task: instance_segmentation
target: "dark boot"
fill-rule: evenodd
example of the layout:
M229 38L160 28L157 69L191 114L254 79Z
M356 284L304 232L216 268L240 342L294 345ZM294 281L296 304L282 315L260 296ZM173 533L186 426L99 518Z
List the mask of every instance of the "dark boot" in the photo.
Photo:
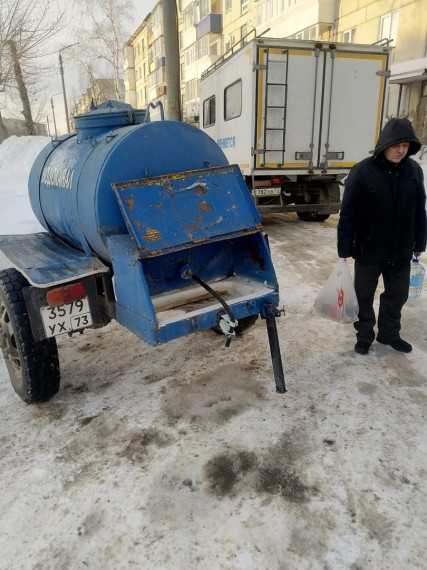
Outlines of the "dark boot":
M367 355L369 351L370 345L371 344L359 341L358 341L355 346L354 349L356 353L363 355Z
M377 341L379 342L390 346L395 350L399 352L406 353L410 353L412 350L412 345L402 339L399 338L399 339L392 342L385 342Z

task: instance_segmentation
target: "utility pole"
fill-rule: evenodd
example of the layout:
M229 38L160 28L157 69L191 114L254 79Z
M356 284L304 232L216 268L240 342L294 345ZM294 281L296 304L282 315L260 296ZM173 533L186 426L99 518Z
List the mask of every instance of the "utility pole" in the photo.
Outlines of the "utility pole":
M166 118L172 120L181 121L181 99L180 76L179 42L177 9L176 0L162 0L163 14L164 41L165 45L166 81L167 98Z
M54 126L55 138L57 137L57 131L55 115L53 102L53 98L51 96L51 104L53 119Z
M69 119L67 102L65 86L64 77L64 73L62 61L61 51L62 51L73 46L78 44L79 42L75 43L64 47L59 50L59 62L62 85L65 113L67 129L67 133L70 133L70 126Z
M54 108L53 97L62 93L60 92L51 96L51 106L53 118L54 127L55 135L55 139L57 136L57 129L55 113Z

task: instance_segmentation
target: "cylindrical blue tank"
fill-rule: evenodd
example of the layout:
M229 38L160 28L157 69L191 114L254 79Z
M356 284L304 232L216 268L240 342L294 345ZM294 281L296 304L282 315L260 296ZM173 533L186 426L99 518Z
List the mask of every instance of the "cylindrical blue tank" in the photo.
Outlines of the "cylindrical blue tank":
M104 237L112 234L127 233L126 224L110 184L156 176L201 169L211 166L223 166L229 164L224 153L209 136L189 124L172 121L156 121L144 123L144 113L133 109L130 105L114 101L107 101L89 112L75 118L76 133L52 141L41 151L31 170L29 180L29 196L34 213L41 224L48 231L70 244L88 253L94 252L105 261L110 261Z

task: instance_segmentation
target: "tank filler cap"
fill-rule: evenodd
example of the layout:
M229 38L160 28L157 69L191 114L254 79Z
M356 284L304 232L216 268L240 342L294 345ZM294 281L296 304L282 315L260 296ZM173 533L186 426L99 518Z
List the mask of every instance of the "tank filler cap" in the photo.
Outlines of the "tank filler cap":
M123 102L112 100L108 100L94 107L89 112L74 117L77 134L77 138L78 142L100 135L111 130L130 125L134 123L134 110L131 105Z

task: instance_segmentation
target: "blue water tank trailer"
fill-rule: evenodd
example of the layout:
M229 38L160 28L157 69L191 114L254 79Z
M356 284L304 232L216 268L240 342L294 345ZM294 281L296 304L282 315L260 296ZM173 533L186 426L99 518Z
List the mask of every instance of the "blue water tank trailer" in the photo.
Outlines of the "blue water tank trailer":
M209 136L189 124L164 120L150 121L151 104L144 112L118 101L108 101L75 118L76 132L52 140L36 158L29 177L29 196L34 213L46 231L28 235L0 236L0 250L12 267L0 272L0 343L13 387L26 403L48 400L58 391L60 378L56 336L102 326L114 319L151 345L157 345L208 328L225 335L227 347L235 335L255 322L259 315L266 320L276 388L281 394L286 391L275 320L280 314L278 284L260 218L238 167L228 163L221 149Z

